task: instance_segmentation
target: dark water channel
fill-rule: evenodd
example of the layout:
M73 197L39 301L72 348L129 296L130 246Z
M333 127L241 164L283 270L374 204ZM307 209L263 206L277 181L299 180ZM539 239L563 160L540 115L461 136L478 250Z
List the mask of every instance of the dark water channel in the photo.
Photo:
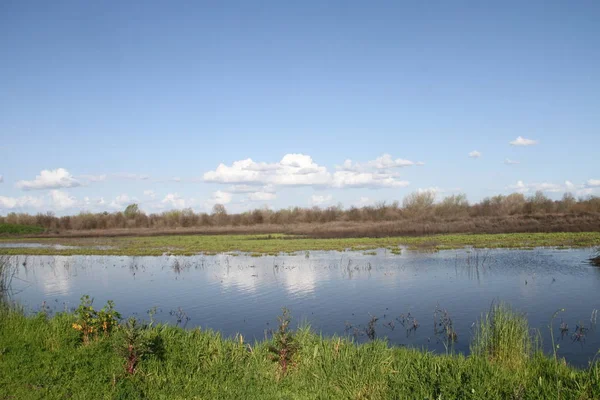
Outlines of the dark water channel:
M18 263L18 278L13 281L13 298L31 310L38 310L44 303L53 311L77 307L81 295L88 294L95 298L95 305L100 307L109 299L114 300L117 308L124 316L134 315L147 320L149 308L156 307L154 319L190 327L199 326L221 331L226 337L240 332L247 338L262 339L274 326L283 306L290 308L295 324L308 322L317 333L355 336L358 341L368 340L365 330L372 316L379 318L374 327L377 337L387 337L391 343L445 352L445 340L434 332L434 312L443 308L451 319L458 336L453 351L468 353L474 322L495 301L504 301L526 314L531 327L539 330L546 352L552 351L548 326L554 311L565 308L554 322L555 335L560 345L559 354L575 365L585 367L600 348L600 336L594 322L593 311L600 308L600 268L586 263L592 253L591 249L564 250L540 248L533 250L457 250L428 253L404 251L401 256L379 249L375 255L358 252L314 252L291 255L252 257L245 255L134 257L110 256L14 256L11 262ZM576 339L574 334L578 325L583 327L584 336ZM569 330L561 335L560 322L568 324ZM414 319L418 320L418 328L410 330Z

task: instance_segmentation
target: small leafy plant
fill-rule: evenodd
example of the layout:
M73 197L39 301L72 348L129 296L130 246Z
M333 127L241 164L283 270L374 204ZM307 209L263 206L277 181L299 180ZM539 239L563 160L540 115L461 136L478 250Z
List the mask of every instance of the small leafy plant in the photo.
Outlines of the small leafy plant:
M299 345L295 339L294 334L289 328L291 320L290 314L288 309L284 307L282 310L282 315L278 317L279 324L278 328L273 337L274 342L273 345L269 346L270 358L280 366L282 375L286 374L289 366L292 365L294 356L299 349Z
M95 338L101 332L107 336L118 326L118 321L122 316L115 310L113 301L109 301L102 309L98 311L93 308L93 299L87 295L83 295L80 304L75 313L78 320L71 326L76 330L80 332L84 344L88 344L92 338Z
M120 354L125 360L124 368L127 374L131 375L135 374L139 362L146 356L152 353L152 342L144 330L144 326L140 325L135 317L130 317L122 327L123 340L117 349Z

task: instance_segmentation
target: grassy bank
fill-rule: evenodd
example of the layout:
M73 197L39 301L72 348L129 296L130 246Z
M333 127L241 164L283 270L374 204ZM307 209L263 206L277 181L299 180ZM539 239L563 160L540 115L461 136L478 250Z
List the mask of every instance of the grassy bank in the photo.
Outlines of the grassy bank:
M344 338L323 338L306 328L293 332L281 324L282 329L272 340L249 344L240 336L228 340L215 332L199 329L189 330L161 325L120 325L99 334L90 333L88 343L84 344L81 314L68 314L24 316L21 312L2 306L0 310L0 399L98 399L107 398L130 399L200 399L211 398L238 399L242 398L273 399L498 399L587 399L600 398L600 366L594 365L585 370L576 369L532 349L527 326L521 317L502 306L483 318L473 345L473 356L437 355L423 351L390 346L380 339L359 346Z
M0 239L0 243L18 243L33 242L51 245L73 246L76 248L0 248L0 254L45 255L160 255L166 253L188 255L200 253L213 253L238 251L256 254L277 254L281 252L293 252L311 250L369 250L379 248L387 248L397 252L400 246L406 246L413 249L437 250L473 246L479 248L528 248L544 246L569 247L590 247L600 245L600 232L568 232L566 233L526 233L504 234L463 234L375 238L348 238L332 239L310 238L277 234L269 235L195 235L136 237L61 238Z

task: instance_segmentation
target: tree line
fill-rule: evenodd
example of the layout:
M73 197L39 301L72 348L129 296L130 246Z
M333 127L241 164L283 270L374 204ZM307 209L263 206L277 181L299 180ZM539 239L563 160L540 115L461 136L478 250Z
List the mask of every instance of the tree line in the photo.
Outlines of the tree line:
M265 224L278 225L311 224L339 222L362 222L403 221L407 220L427 222L467 220L481 217L530 216L555 214L581 216L600 214L600 197L592 196L578 199L568 192L559 200L552 200L540 191L529 197L519 193L489 197L475 203L470 203L464 194L451 195L437 201L434 192L418 192L407 195L402 202L382 202L361 207L344 208L340 205L324 207L293 207L277 210L261 208L239 213L229 213L224 205L220 204L215 205L210 213L195 212L191 209L173 210L157 213L146 214L140 209L138 204L130 204L124 211L92 213L83 211L76 215L66 216L56 216L51 212L34 215L23 213L10 213L5 216L0 216L0 223L42 226L47 231L120 229L127 228L149 228L154 229L202 227L252 226Z

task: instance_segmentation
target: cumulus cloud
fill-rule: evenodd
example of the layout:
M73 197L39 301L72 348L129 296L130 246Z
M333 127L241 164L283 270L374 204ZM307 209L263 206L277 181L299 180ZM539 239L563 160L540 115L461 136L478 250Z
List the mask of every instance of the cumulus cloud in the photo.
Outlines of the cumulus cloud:
M143 194L147 197L154 199L156 197L156 193L152 190L144 190Z
M429 187L427 188L419 188L417 189L417 193L431 193L435 195L440 194L445 192L447 191L439 187Z
M257 192L252 192L247 195L247 199L251 201L268 201L273 200L276 198L276 194L271 192L259 191Z
M33 180L29 181L23 180L17 182L16 187L25 190L31 190L52 189L76 187L82 184L77 180L64 168L59 168L54 170L42 170L38 176Z
M211 200L215 202L216 203L223 204L227 204L231 202L232 198L232 194L230 193L218 190L213 193Z
M113 199L109 205L112 208L116 209L120 209L124 208L130 204L138 202L136 198L133 198L126 194L120 194L122 195L118 195L114 200Z
M471 158L480 158L482 155L479 151L475 150L470 152L469 151L468 156Z
M205 200L204 206L206 210L211 210L214 205L217 204L229 204L232 200L233 196L231 193L223 191L218 190L218 191L213 192L211 198L206 201Z
M339 170L360 172L364 171L377 170L383 170L395 168L399 168L418 165L424 165L424 162L415 162L401 158L393 159L391 155L386 153L375 159L364 163L358 162L354 162L348 158L341 166L335 166Z
M600 187L600 179L590 179L586 182L586 186L591 187Z
M535 145L539 143L537 140L527 139L521 136L518 136L514 141L508 142L512 145L515 146L528 146Z
M71 196L67 193L59 190L52 190L49 195L50 199L50 203L53 208L58 210L62 210L74 207L78 205L76 198Z
M188 207L188 202L182 197L177 193L170 193L165 196L165 197L161 202L162 204L173 207L174 208L181 209L186 208L187 205Z
M333 177L332 186L336 188L399 188L408 186L411 182L397 179L396 175L391 173L362 172L348 171L336 171Z
M149 175L130 173L117 173L112 175L113 177L121 179L132 180L149 180Z
M234 193L251 193L259 191L258 189L257 191L257 186L251 185L241 184L239 185L233 185L229 186L227 192ZM262 192L274 193L276 191L275 190L274 186L269 184L262 187L260 190Z
M78 202L76 198L61 190L51 190L47 195L41 196L32 196L10 197L0 196L0 209L8 210L17 209L33 209L37 210L48 209L60 211L61 210L77 207L83 205Z
M315 205L320 205L327 204L331 202L333 198L332 195L328 194L329 195L312 195L310 199L310 204Z
M344 188L350 187L359 188L378 188L382 187L395 188L407 186L409 182L398 179L398 173L390 171L394 168L423 164L403 159L394 159L387 153L374 160L363 163L356 163L351 160L346 160L342 166L337 166L337 171L332 175L326 168L315 163L310 156L302 154L287 154L277 163L256 162L251 159L236 161L230 166L221 163L214 171L206 172L203 177L206 182L234 184L230 187L230 192L241 193L257 192L251 186L261 185L266 187L273 186L301 186L305 185ZM272 191L263 189L263 193Z
M527 184L520 180L514 185L508 186L508 189L513 190L520 193L527 193L539 191L546 192L554 193L561 192L570 191L576 188L576 185L572 184L571 182L567 181L563 184L550 183L546 182L540 183L529 183Z
M368 197L360 197L359 200L355 201L353 204L353 206L358 207L363 207L373 205L375 202L376 201Z
M521 164L520 163L519 161L512 160L508 158L507 157L504 161L504 164L511 165Z
M85 180L89 182L99 182L104 181L107 179L107 175L106 174L96 175L91 175L87 174L85 175L81 175L77 176L77 179Z
M38 209L42 207L44 203L43 199L39 197L26 196L16 197L12 197L0 196L0 209L7 210L17 209L32 208Z
M258 163L249 158L244 160L236 161L230 166L221 163L216 170L212 171L206 172L203 177L206 182L240 184L254 184L265 185L269 184L280 185L324 185L328 184L330 180L330 175L326 168L315 163L310 156L301 154L287 154L278 163L266 163L262 162Z

